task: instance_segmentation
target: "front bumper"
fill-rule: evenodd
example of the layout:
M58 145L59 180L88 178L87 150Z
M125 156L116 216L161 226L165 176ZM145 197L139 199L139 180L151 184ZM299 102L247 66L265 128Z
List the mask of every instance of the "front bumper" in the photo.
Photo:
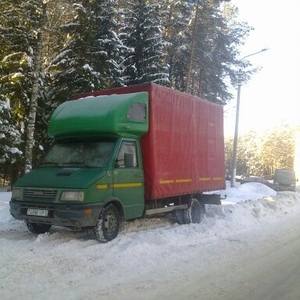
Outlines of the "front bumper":
M43 224L49 224L58 226L62 226L79 229L82 228L95 226L98 220L101 211L103 207L103 204L67 204L43 203L29 202L19 201L12 199L10 202L10 212L12 216L16 219L23 220L27 220L31 222ZM28 209L48 210L48 217L40 216L35 216L27 214Z

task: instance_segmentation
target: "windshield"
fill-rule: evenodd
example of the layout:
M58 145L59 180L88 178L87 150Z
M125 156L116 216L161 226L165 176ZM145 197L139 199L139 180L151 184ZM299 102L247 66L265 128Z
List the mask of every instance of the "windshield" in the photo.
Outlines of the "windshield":
M111 155L114 145L114 141L80 141L82 142L74 141L63 141L54 143L40 165L47 165L70 166L99 167L105 167L107 164Z

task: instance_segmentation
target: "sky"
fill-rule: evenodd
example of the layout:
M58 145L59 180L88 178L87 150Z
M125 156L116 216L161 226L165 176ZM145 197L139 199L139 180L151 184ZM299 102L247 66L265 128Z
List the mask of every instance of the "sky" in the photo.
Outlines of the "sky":
M250 130L261 132L284 123L296 126L300 125L300 119L296 110L299 99L298 86L298 71L300 67L300 45L299 40L300 32L299 19L300 3L298 0L275 1L271 0L233 0L230 2L239 8L239 20L246 22L254 28L250 35L240 49L241 53L241 58L245 56L259 51L264 48L270 48L266 51L247 58L254 66L261 67L261 70L257 73L252 75L251 79L241 87L239 129L239 133L244 133ZM235 122L237 90L233 90L235 97L228 105L224 107L224 124L226 136L233 136Z
M290 236L291 233L299 235L300 192L277 192L260 183L245 183L221 192L223 196L227 195L227 199L222 201L222 206L206 206L207 216L201 224L180 225L172 223L166 219L148 219L143 223L137 222L127 223L116 239L106 244L101 244L85 232L74 232L62 227L53 227L49 233L37 235L29 233L23 221L13 219L9 212L9 202L12 192L0 192L0 300L22 300L33 299L54 300L58 299L71 300L149 300L157 299L172 300L187 299L218 300L232 288L236 293L240 287L244 292L250 289L251 279L245 289L245 275L244 264L257 261L257 256L270 250L270 258L274 253L274 248L278 248L277 239L287 237L290 241L296 239ZM236 273L237 266L243 266L240 274ZM189 284L197 290L183 288ZM258 259L260 267L264 263ZM274 268L274 260L269 267ZM286 231L281 234L284 226Z

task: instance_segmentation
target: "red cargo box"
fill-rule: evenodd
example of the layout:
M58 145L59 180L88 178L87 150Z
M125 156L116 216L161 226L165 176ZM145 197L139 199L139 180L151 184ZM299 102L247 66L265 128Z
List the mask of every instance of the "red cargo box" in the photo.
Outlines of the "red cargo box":
M146 83L127 87L89 93L75 97L117 94L122 94L146 91L149 95L149 132L142 137L142 150L144 166L146 199L157 199L171 196L189 194L198 192L211 191L225 188L225 171L223 125L223 107L208 101L152 83Z

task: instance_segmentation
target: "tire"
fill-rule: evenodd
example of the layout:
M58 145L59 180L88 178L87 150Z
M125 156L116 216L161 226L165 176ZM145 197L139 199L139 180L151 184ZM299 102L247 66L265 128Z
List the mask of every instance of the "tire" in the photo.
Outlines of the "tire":
M119 212L115 205L111 204L107 206L101 211L99 219L97 223L94 228L95 237L98 241L102 243L106 243L114 239L118 236L120 229L121 221L121 217Z
M43 234L50 231L51 225L47 224L34 223L27 221L25 221L27 227L30 232L37 234Z
M175 222L176 222L181 225L182 224L186 224L184 223L183 210L176 210L172 212L172 216Z
M204 205L199 202L196 198L192 198L190 201L188 209L183 210L183 216L184 224L188 224L193 223L199 224L203 220L205 212L205 208Z

